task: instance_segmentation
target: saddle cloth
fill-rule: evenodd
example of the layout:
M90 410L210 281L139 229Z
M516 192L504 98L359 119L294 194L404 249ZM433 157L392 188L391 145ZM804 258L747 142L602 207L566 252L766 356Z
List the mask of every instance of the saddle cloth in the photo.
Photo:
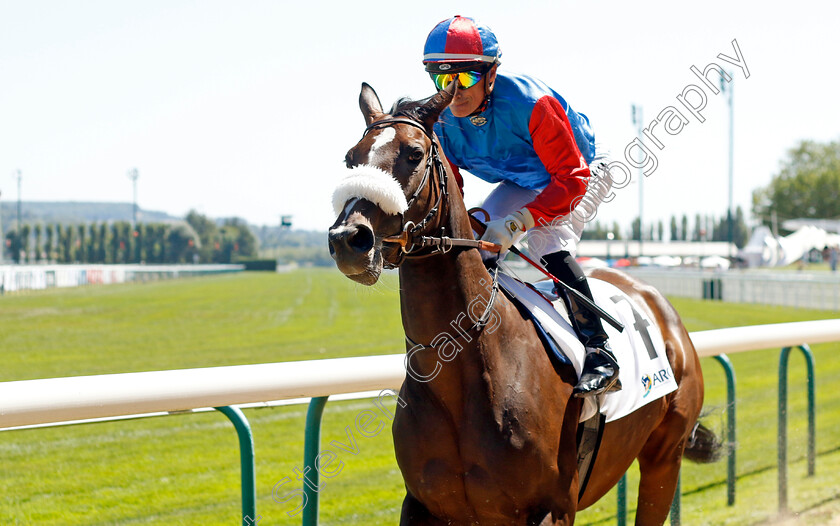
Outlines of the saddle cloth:
M603 324L609 338L610 347L619 362L622 390L600 395L601 411L609 422L624 417L639 408L676 390L677 385L665 352L665 345L658 327L627 295L610 283L592 278L587 280L596 303L625 326L621 333L607 323ZM539 289L539 293L517 279L499 272L499 284L528 310L535 322L540 323L542 327L560 348L580 377L584 356L584 349L569 321L562 300L556 300L553 305L546 297L554 297L552 281L539 282L533 286ZM594 415L598 408L592 397L587 397L579 420L583 422Z

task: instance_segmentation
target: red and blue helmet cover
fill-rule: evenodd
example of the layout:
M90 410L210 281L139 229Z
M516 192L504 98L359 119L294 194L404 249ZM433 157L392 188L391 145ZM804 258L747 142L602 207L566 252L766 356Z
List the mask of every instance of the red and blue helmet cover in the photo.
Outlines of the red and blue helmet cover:
M424 57L423 61L428 71L441 72L455 72L461 70L466 66L472 66L476 65L488 67L497 62L501 54L495 35L489 27L480 24L470 17L463 17L458 15L437 24L428 35L424 49Z

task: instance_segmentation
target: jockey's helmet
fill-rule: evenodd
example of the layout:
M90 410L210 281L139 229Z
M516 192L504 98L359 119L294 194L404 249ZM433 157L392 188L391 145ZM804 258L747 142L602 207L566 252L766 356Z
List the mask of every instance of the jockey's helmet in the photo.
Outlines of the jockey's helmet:
M477 22L472 18L457 15L437 24L428 35L425 45L423 61L426 71L433 73L455 73L465 71L487 71L495 64L500 63L501 52L495 35L490 28Z

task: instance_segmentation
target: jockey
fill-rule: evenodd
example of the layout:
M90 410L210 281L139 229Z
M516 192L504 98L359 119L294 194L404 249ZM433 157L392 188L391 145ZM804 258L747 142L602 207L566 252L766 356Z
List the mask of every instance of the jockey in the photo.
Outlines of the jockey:
M435 131L458 181L462 183L459 168L491 183L499 183L482 204L491 217L482 239L501 245L503 253L528 232L529 251L533 257L541 257L548 270L562 281L590 299L592 295L584 274L574 257L586 217L594 217L594 209L609 189L611 181L603 156L599 157L587 116L574 111L562 97L541 81L528 76L497 72L501 54L495 35L489 28L468 17L455 16L436 25L428 35L425 45L423 62L437 89L441 90L457 79L454 97L435 125ZM571 295L563 293L570 320L586 350L582 375L573 391L577 398L621 389L616 362L600 319ZM588 207L592 209L582 220L578 209Z

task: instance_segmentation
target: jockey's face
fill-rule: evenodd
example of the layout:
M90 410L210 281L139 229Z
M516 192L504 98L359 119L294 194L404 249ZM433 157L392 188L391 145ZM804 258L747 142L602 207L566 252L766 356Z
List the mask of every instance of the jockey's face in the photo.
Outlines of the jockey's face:
M479 82L470 88L464 89L457 82L457 88L455 92L454 97L449 107L455 117L466 117L475 112L481 105L487 94L491 92L495 79L497 66L494 66L487 72Z

